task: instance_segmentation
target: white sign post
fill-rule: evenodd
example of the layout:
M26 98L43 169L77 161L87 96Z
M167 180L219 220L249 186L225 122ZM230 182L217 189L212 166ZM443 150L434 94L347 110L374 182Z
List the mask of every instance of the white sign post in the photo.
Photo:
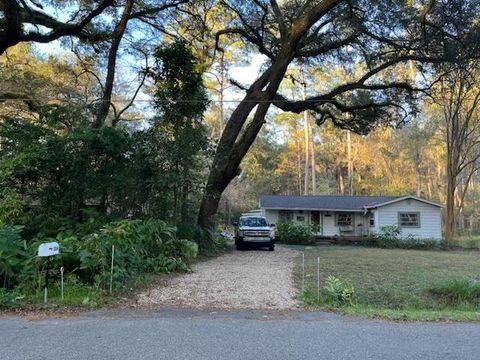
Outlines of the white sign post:
M47 263L45 279L44 298L44 302L46 303L48 299L48 284L50 264L50 257L59 254L59 244L56 242L51 242L49 243L44 243L39 245L38 252L38 256L41 257L47 257Z
M61 299L63 303L64 300L64 268L63 265L60 269L61 277Z

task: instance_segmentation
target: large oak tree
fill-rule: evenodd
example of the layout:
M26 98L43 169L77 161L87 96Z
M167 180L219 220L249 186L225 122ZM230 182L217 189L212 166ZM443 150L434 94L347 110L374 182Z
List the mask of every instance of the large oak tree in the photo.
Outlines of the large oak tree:
M317 114L317 125L329 120L338 126L361 133L367 132L380 122L397 123L406 118L412 109L408 102L417 91L428 89L429 83L413 84L396 77L392 71L398 64L410 63L419 68L426 77L431 77L444 64L458 64L467 59L478 56L479 30L476 19L480 9L479 1L461 1L341 0L293 1L257 0L248 2L232 0L223 0L224 12L232 15L227 27L216 34L219 52L232 39L241 39L248 49L254 49L268 59L259 77L250 85L236 84L245 91L245 95L228 120L218 145L208 179L199 213L198 222L201 227L212 227L222 193L231 181L240 171L241 162L265 122L266 115L272 105L283 110L298 113L309 109ZM312 66L333 62L338 66L363 66L364 72L352 80L333 86L325 85L322 92L301 100L292 100L279 93L279 88L290 65L298 61L308 62Z

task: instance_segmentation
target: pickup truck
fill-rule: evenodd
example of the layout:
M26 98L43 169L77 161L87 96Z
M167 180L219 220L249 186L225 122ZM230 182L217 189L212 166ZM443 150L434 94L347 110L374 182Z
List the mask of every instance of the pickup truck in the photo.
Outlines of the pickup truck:
M238 223L234 223L235 227L235 243L237 250L243 250L248 247L268 247L269 251L274 251L275 241L274 225L269 225L265 217L257 215L248 215L246 216L241 216Z

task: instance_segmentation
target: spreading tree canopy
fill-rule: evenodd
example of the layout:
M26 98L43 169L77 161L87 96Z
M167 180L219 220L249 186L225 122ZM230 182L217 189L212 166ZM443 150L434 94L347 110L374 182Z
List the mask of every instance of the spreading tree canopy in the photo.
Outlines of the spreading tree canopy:
M216 33L217 50L221 51L231 39L241 39L248 49L254 49L268 59L260 76L251 84L235 84L245 91L245 95L232 114L226 125L218 145L201 206L198 221L201 226L208 227L212 225L221 195L230 182L239 172L241 162L265 122L265 117L271 105L283 110L297 113L308 110L316 112L318 125L330 119L335 125L361 133L367 132L377 124L405 118L412 109L408 102L416 92L428 90L433 74L441 67L448 71L446 64L453 64L457 66L466 60L478 56L479 32L477 18L480 8L480 1L462 1L342 0L292 1L260 0L248 2L231 0L225 0L220 2L230 18L226 27ZM324 84L322 92L301 100L290 99L278 92L289 66L297 62L304 62L318 67L334 63L338 66L363 68L363 72L352 80L346 80L340 84ZM425 76L425 81L416 84L398 77L391 70L406 63L420 70Z

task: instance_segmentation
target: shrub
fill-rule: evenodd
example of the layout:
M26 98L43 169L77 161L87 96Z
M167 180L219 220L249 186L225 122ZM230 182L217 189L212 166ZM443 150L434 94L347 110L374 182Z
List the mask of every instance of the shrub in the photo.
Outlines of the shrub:
M191 260L195 259L198 255L198 244L194 242L187 240L183 239L179 241L180 255L180 257L186 260Z
M127 279L143 272L163 272L184 271L188 269L187 262L193 260L198 255L198 248L196 244L190 241L177 239L175 235L176 229L162 221L150 219L145 221L135 220L123 220L104 225L99 231L83 236L72 235L65 237L58 237L67 263L78 264L79 274L84 281L96 283L101 286L105 286L109 278L109 272L113 245L115 246L114 269L114 279L117 285L121 284Z
M424 239L416 237L410 235L405 238L399 240L399 248L408 249L422 249L426 250L429 249L433 249L439 246L439 242L437 240L433 239Z
M200 256L209 257L216 256L222 253L226 250L228 245L227 240L218 233L213 230L208 229L204 229L198 226L193 227L193 237L189 239L198 244L198 252Z
M431 287L429 290L430 293L438 297L446 303L451 305L455 305L463 303L480 303L480 283L478 280L468 279L451 279L444 283Z
M277 223L276 236L280 242L287 244L293 244L308 245L314 243L314 238L312 228L309 226L284 222Z
M340 279L334 276L330 275L326 280L326 284L324 288L326 292L326 299L327 303L337 306L352 305L354 298L354 287L345 285Z
M4 188L0 193L0 225L5 224L11 224L15 222L17 218L21 216L24 211L25 206L25 202L21 194L14 190L8 188Z
M26 245L23 240L20 233L22 228L17 226L5 226L0 228L0 287L13 287L21 281L24 274L27 273L28 259L26 248Z
M21 235L21 227L4 226L0 228L0 288L5 288L0 295L0 305L5 306L20 297L19 288L13 289L20 283L23 293L34 294L43 284L43 277L39 276L44 261L36 259L36 251L40 243L54 241L59 242L61 249L60 255L50 258L52 284L59 279L59 267L64 266L66 279L79 279L69 284L77 289L77 293L88 293L88 288L95 289L94 293L85 295L95 302L101 289L109 288L110 280L112 246L115 246L113 281L114 288L122 288L144 273L166 273L189 270L188 264L198 256L198 245L194 242L176 237L176 228L158 220L151 219L147 220L124 220L108 223L89 233L85 233L89 226L76 227L72 229L64 229L54 238L41 235L26 244Z
M16 288L9 290L8 290L4 288L0 288L0 308L8 308L17 306L23 303L25 298L25 296Z
M386 226L382 226L378 233L369 234L364 242L365 245L375 247L391 249L395 248L406 249L433 249L439 245L438 241L434 239L422 239L409 234L405 237L402 237L400 228L395 225L390 225Z

